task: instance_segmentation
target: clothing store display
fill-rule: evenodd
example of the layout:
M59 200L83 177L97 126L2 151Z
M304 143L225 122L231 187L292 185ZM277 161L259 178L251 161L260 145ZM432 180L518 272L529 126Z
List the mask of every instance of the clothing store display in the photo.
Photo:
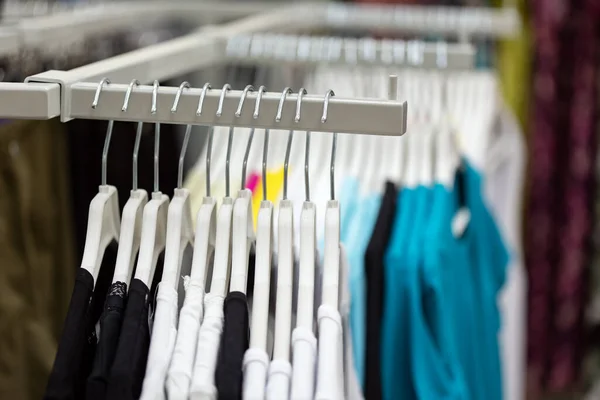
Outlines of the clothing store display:
M364 256L365 260L365 272L367 289L366 306L367 310L365 356L365 383L364 388L365 398L376 400L382 399L381 384L381 360L380 345L384 292L384 255L391 235L396 207L402 206L396 204L397 192L395 185L391 182L386 182L385 188L375 226Z
M79 399L85 397L87 378L92 370L97 343L97 335L95 327L101 315L113 272L116 259L116 246L107 247L103 260L103 264L96 282L88 271L81 267L78 271L68 311L53 367L48 382L44 399Z
M99 321L100 331L93 367L87 381L86 395L86 399L105 399L107 383L109 375L116 353L125 309L127 294L127 284L123 282L115 282L110 286L104 307L104 311Z
M242 369L244 354L249 345L249 320L247 299L245 294L240 292L230 292L225 299L223 310L224 315L223 330L219 347L219 355L216 368L215 377L216 386L219 394L219 398L230 400L241 398L243 373Z
M0 363L6 366L0 369L0 397L18 400L39 399L43 397L70 302L76 271L75 251L72 229L72 217L69 206L69 188L67 168L68 159L65 130L57 120L45 121L1 121L0 130L0 222L0 324L3 328L0 337Z

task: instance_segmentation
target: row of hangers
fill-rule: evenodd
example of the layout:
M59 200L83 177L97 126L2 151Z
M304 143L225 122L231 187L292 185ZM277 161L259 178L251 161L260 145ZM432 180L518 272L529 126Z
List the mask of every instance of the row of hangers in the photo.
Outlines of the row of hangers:
M262 173L264 182L256 235L252 224L251 193L242 186L235 198L230 195L229 169L234 129L229 130L226 161L226 195L217 211L217 200L210 194L210 179L207 180L207 192L196 218L196 231L193 227L188 190L182 187L183 162L191 131L191 125L187 126L179 160L178 185L171 200L158 189L158 171L160 132L160 124L156 124L154 171L154 190L148 202L147 192L137 187L137 153L141 139L142 123L138 123L133 159L133 188L120 220L116 189L106 183L106 167L113 122L109 121L102 159L102 182L99 192L90 204L89 220L82 266L97 278L104 251L111 241L118 241L119 245L113 282L120 281L129 283L133 275L136 252L140 251L134 275L150 288L159 254L164 250L165 254L161 285L179 286L183 252L188 245L193 245L193 257L190 279L207 279L212 252L214 254L210 292L225 296L229 290L246 293L248 277L248 265L251 248L255 247L256 260L250 347L267 350L267 341L271 260L275 252L278 259L276 330L273 357L289 360L292 313L292 288L294 255L293 206L287 195L287 176L293 133L289 132L285 160L285 175L283 199L279 204L277 252L274 247L273 234L274 204L266 198L266 172L269 129L264 133ZM302 211L300 231L300 280L298 325L313 329L314 270L316 243L316 205L310 201L308 169L310 146L310 132L306 137L305 177L306 199ZM337 309L339 289L339 225L340 205L335 199L334 181L337 134L334 133L331 151L330 176L331 199L327 202L322 302ZM206 157L206 175L210 177L213 130L209 134ZM275 121L280 120L285 99L293 91L286 87L282 93ZM254 135L252 131L247 142L242 172L244 177ZM127 112L130 95L139 81L134 80L130 83L121 111ZM335 94L330 89L324 97L322 123L327 120L329 98ZM176 113L180 95L190 85L184 81L179 87L171 112ZM307 90L299 89L295 119L300 122L302 99ZM262 85L258 90L254 111L255 118L259 115L261 96L267 89ZM111 82L105 78L99 83L92 106L97 107L103 86ZM249 84L244 90L235 116L241 115L246 94L255 89ZM223 89L216 115L221 116L223 101L231 85L226 84ZM203 86L197 113L201 115L204 96L211 87L208 83ZM156 95L159 84L155 82L151 109L156 110Z

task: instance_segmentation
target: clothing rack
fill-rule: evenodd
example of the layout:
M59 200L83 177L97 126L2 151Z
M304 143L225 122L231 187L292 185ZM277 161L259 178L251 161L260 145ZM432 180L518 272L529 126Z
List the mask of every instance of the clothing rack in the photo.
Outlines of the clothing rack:
M51 16L27 19L18 24L14 31L6 30L8 36L18 34L20 46L40 46L60 40L75 31L81 36L109 31L130 26L135 21L181 16L197 18L220 18L247 15L243 18L219 25L206 26L191 34L68 71L49 71L28 77L24 83L0 83L0 118L48 119L60 116L63 122L76 118L100 118L149 121L157 122L160 115L166 123L211 123L208 116L196 117L194 113L180 113L173 116L160 112L147 116L140 103L138 112L125 115L109 106L99 106L94 114L80 102L90 99L92 89L102 78L107 78L113 83L105 96L124 96L125 87L116 84L127 84L134 78L142 84L171 78L212 65L218 65L232 59L227 54L227 46L234 38L261 32L279 33L308 31L336 26L368 28L375 31L385 26L384 16L412 15L410 24L406 18L387 21L393 30L404 31L414 24L420 25L415 30L453 34L480 34L502 38L512 29L518 29L518 18L508 18L506 10L481 9L429 8L334 5L315 3L279 7L274 9L271 3L228 4L170 2L168 6L159 2L147 4L132 3L84 8ZM332 116L325 124L318 124L319 118L305 118L298 124L282 123L281 128L389 135L403 133L406 127L406 104L401 102L349 100L335 98L331 100ZM405 53L403 66L410 62L413 53L425 64L440 67L440 54L448 55L446 69L455 62L457 66L470 64L471 52L467 47L433 44L410 45L420 52ZM382 42L374 51L382 64L389 59L388 42ZM161 88L158 93L159 103L168 103L167 98L174 96L175 88ZM139 88L140 96L133 96L131 110L138 110L137 101L149 95L147 88ZM251 126L268 127L266 116L246 121ZM272 111L278 98L266 94L264 109ZM317 97L307 96L307 113L316 112ZM218 123L235 125L243 120L224 115ZM392 42L392 60L400 62L400 53L394 54L394 48L401 48L402 42ZM238 98L241 94L233 92L225 101L226 110ZM197 91L189 90L182 97L182 108L192 94L199 95ZM214 106L215 95L208 94L207 107ZM378 121L380 132L373 132L374 126L364 121ZM360 56L355 60L360 64L366 61L366 57ZM267 63L274 61L268 57L261 57ZM0 34L0 45L10 40L2 40ZM268 5L270 11L261 11Z

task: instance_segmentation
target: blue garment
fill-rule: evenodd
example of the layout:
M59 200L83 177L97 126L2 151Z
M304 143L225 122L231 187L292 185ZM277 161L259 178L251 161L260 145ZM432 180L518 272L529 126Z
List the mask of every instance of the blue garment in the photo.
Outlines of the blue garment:
M465 159L463 176L465 188L465 198L466 204L471 214L471 218L465 235L470 243L469 252L472 261L470 273L475 294L475 315L477 326L475 340L472 344L474 348L478 350L477 357L479 375L472 379L479 379L478 391L473 398L480 400L499 400L503 399L500 353L498 338L501 322L497 300L498 294L505 281L507 267L509 260L509 254L496 224L484 201L482 176Z
M406 265L408 240L415 225L411 223L410 218L415 198L415 189L403 188L398 192L397 209L389 245L384 258L384 295L381 334L381 379L383 400L412 399L416 397L412 383L410 364L410 336L408 316L409 310L409 295L407 289L410 285Z
M378 216L381 200L381 194L373 194L360 201L349 224L346 237L343 242L348 252L349 270L349 287L351 296L350 307L350 326L352 333L352 348L357 377L364 391L366 352L366 325L367 321L366 300L366 276L364 262L364 256Z
M339 197L341 207L340 212L340 238L341 242L346 243L348 236L348 232L350 228L351 222L354 218L355 214L360 203L360 182L354 177L346 177L343 182Z

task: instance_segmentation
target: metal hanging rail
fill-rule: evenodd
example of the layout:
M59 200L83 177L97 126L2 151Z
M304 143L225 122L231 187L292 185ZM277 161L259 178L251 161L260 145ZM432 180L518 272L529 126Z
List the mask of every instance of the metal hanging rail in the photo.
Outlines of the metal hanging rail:
M304 36L261 33L257 34L235 36L227 41L226 50L227 59L237 63L258 64L283 64L316 65L326 63L330 65L416 67L422 69L437 69L458 70L473 69L475 62L475 47L469 44L449 44L445 42L430 43L421 41L379 40L368 38L359 39L335 37Z
M242 91L230 90L225 93L221 117L215 115L222 93L221 89L208 90L204 98L201 115L197 113L203 89L191 88L182 91L176 112L170 111L179 88L173 87L160 87L156 93L156 112L151 112L153 101L153 86L142 85L136 86L130 97L127 112L122 111L122 106L129 84L108 84L102 88L97 108L90 107L98 87L97 83L76 83L71 87L72 100L69 108L61 111L64 117L73 118L134 121L219 126L250 127L289 130L299 130L319 132L333 132L395 136L404 134L406 130L407 102L367 99L348 99L333 97L329 100L327 118L325 122L321 120L323 113L324 95L303 95L302 102L302 114L299 121L295 122L297 95L291 94L284 99L281 121L275 121L282 93L264 92L260 101L260 111L255 119L253 113L257 98L257 92L250 92L245 97L241 114L238 118L235 114L242 97Z

